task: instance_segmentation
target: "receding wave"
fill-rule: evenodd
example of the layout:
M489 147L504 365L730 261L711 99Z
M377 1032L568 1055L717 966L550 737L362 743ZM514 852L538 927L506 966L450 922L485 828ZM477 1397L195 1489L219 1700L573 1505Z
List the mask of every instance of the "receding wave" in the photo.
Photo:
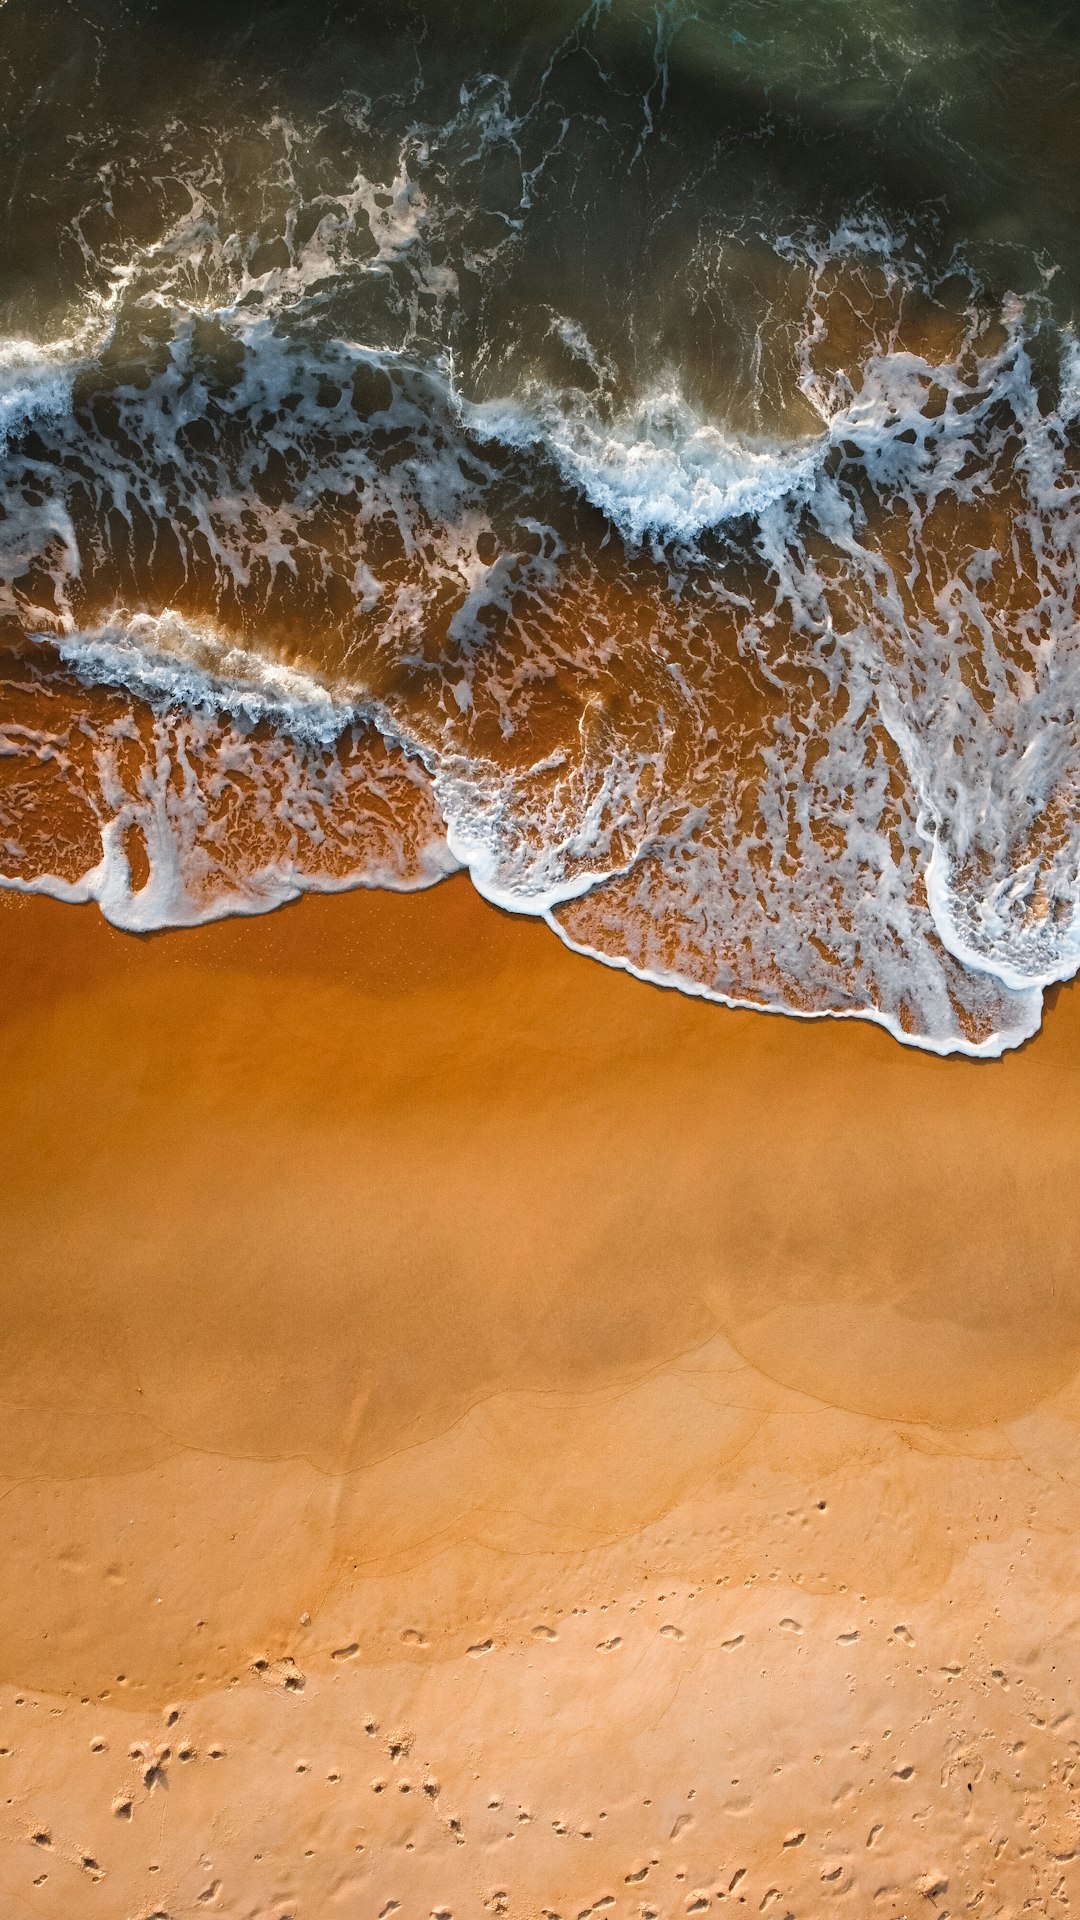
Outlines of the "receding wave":
M474 75L441 121L389 94L380 159L374 106L351 97L305 123L262 102L244 137L262 141L239 181L224 131L182 155L160 208L124 229L89 165L70 285L0 350L0 606L5 624L0 731L0 881L99 906L117 926L145 930L270 909L309 888L426 887L460 866L502 907L539 916L580 952L681 990L780 1013L870 1017L918 1047L994 1055L1037 1030L1044 988L1080 966L1080 657L1080 352L1045 265L998 288L975 246L938 246L864 201L833 220L752 194L746 219L716 218L708 174L670 166L669 44L655 40L653 78L612 147L608 121L552 117L553 91L608 16L594 7L557 43L546 75ZM667 113L663 162L644 187L657 274L666 245L671 285L621 286L622 311L560 263L578 224L597 236L602 188L637 166ZM575 139L577 168L606 140L594 191L555 178ZM571 239L550 252L555 213ZM544 285L522 309L530 267Z

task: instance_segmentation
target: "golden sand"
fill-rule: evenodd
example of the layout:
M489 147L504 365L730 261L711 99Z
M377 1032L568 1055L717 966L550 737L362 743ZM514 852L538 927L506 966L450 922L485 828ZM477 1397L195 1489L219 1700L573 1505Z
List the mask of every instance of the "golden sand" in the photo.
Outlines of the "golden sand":
M1080 1287L1076 1272L1080 997L1063 994L1034 1045L992 1064L914 1055L871 1026L738 1015L654 989L569 955L544 928L496 913L460 878L426 895L312 898L273 917L140 941L112 932L93 910L2 896L2 1153L0 1912L7 1915L329 1920L333 1916L670 1916L738 1909L775 1915L1065 1914L1080 1895L1077 1765Z

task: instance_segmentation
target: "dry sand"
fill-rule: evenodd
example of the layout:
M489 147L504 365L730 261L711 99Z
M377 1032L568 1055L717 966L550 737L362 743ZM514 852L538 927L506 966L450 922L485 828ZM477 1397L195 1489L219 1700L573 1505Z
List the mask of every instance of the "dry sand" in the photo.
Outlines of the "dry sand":
M3 1081L0 1680L0 1909L4 1920L226 1915L232 1920L684 1915L1065 1915L1080 1895L1077 1771L1080 1281L1076 1273L1080 995L1063 994L1033 1046L989 1065L918 1057L866 1025L737 1015L652 989L568 955L545 929L497 914L458 879L425 896L315 898L270 918L138 941L111 932L94 912L8 895L0 899Z

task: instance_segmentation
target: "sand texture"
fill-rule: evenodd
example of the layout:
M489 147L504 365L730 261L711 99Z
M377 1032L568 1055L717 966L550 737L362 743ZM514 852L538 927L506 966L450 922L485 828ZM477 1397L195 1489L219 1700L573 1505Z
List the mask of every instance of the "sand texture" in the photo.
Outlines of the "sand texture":
M1078 1561L1080 998L1063 993L1034 1044L993 1064L918 1057L867 1025L735 1014L653 989L566 953L543 927L499 915L458 878L425 895L311 898L272 917L142 940L113 932L95 910L0 897L3 1343L0 1347L0 1909L5 1919L389 1920L683 1915L1065 1915L1080 1896Z

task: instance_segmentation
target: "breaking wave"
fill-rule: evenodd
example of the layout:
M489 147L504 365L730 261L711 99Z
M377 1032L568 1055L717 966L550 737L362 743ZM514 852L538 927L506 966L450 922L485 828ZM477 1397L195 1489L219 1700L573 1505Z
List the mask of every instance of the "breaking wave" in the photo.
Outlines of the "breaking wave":
M1038 1029L1044 988L1080 967L1080 351L1042 270L1021 291L995 290L971 252L953 245L936 261L913 230L864 205L830 222L755 202L751 218L714 220L708 171L650 175L654 264L674 247L679 273L611 299L552 265L551 220L580 206L559 171L579 121L552 113L555 80L603 28L604 8L579 20L522 106L513 79L475 73L442 119L350 97L307 125L262 104L246 135L263 143L240 177L224 143L174 156L172 183L148 235L117 227L117 161L106 216L88 163L75 275L46 326L0 343L0 883L97 904L118 927L143 930L271 909L309 888L423 887L464 866L488 899L545 920L573 949L683 991L783 1014L865 1016L927 1050L994 1056ZM659 36L648 86L605 162L620 191L667 112L670 46ZM581 114L575 181L610 124ZM544 287L521 307L530 271Z

